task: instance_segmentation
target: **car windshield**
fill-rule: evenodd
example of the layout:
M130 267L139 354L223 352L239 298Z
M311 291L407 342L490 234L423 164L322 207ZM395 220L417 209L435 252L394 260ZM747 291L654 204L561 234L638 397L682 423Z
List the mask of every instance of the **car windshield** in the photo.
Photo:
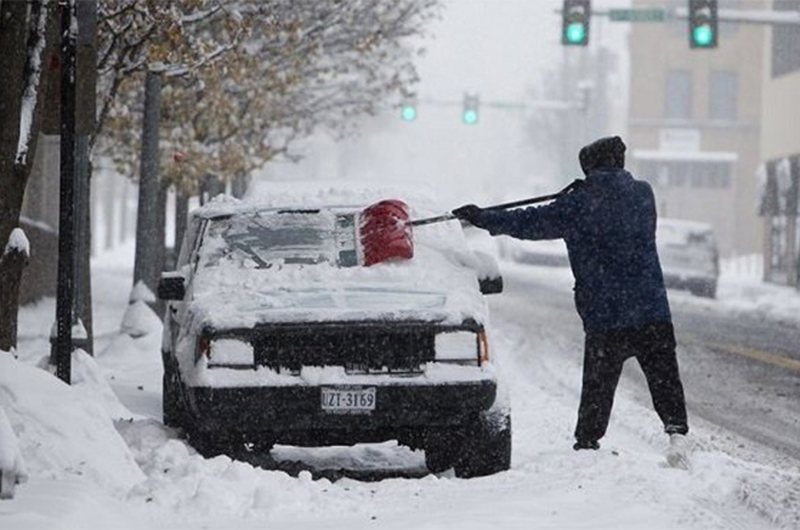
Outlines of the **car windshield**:
M204 237L200 260L200 267L216 267L222 264L232 264L239 268L262 269L295 265L339 264L339 257L336 252L336 236L341 230L337 230L336 217L326 212L314 211L279 211L235 216L210 220ZM341 220L340 225L348 224Z

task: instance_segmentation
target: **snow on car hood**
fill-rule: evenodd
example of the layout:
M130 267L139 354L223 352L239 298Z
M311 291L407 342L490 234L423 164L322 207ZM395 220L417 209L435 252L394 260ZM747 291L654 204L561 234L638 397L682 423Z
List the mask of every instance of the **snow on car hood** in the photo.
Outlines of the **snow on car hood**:
M340 286L336 288L327 288L322 285L295 290L272 290L260 288L240 290L241 284L225 290L229 284L225 283L196 297L191 307L195 315L203 315L203 322L216 328L247 327L266 322L292 322L357 320L370 319L402 319L445 320L452 311L448 307L448 296L446 292L393 290L383 286Z
M487 311L485 300L479 291L474 257L469 250L459 223L452 221L415 228L414 235L415 256L412 260L383 263L371 266L338 267L333 263L325 262L272 266L259 257L256 262L236 263L222 259L206 259L202 255L194 278L190 308L200 324L220 329L234 327L250 327L260 323L277 322L347 321L362 320L424 320L458 324L469 318L485 323ZM230 212L258 210L251 202L236 203L229 200L213 206L214 216ZM412 218L443 213L439 211L415 210L412 206ZM319 223L333 224L329 210L322 209ZM211 254L219 250L210 244L202 251ZM276 223L266 214L261 223ZM324 255L327 243L318 245Z

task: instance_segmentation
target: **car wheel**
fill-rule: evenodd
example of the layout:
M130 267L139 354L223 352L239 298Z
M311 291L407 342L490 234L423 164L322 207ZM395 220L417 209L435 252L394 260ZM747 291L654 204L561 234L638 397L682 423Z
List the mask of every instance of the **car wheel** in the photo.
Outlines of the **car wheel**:
M461 453L460 448L463 441L463 434L451 429L435 431L430 432L426 435L424 448L426 468L433 473L441 473L454 466Z
M470 425L461 446L460 456L454 467L457 477L468 478L489 475L510 469L511 453L511 420L510 415L504 415L480 414Z

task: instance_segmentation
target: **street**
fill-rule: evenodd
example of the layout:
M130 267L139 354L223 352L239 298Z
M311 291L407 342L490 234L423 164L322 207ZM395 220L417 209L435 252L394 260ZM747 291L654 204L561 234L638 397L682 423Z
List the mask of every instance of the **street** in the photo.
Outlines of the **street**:
M800 330L794 323L778 322L757 316L713 310L714 301L699 299L685 292L669 291L678 345L678 355L691 423L696 417L800 460L800 420L795 410L800 395L800 355L796 345L800 343ZM505 293L491 301L493 319L502 326L511 325L535 334L539 327L573 345L574 354L568 359L577 365L581 362L583 333L568 288L568 272L565 268L559 272L540 267L529 268L507 265L504 276L506 287ZM628 362L624 368L621 388L628 388L643 406L652 407L644 378L635 362ZM557 283L551 280L554 274L562 276ZM542 271L537 279L536 270Z
M43 514L43 526L58 519L68 526L101 528L122 517L119 527L249 527L266 520L274 527L362 528L376 523L391 527L529 528L532 522L549 527L590 527L625 528L663 527L668 528L796 528L799 522L796 507L800 489L797 471L797 427L788 411L795 373L740 355L718 352L697 343L702 340L745 351L784 357L788 352L756 342L784 333L787 344L795 332L752 324L759 336L733 341L734 334L724 326L743 328L734 312L713 309L722 303L670 292L680 344L678 351L690 408L691 437L695 447L690 472L667 468L664 455L667 444L634 362L626 365L608 432L599 451L575 453L571 447L580 388L583 333L571 299L572 279L568 269L524 266L501 261L506 287L503 294L489 296L491 347L511 396L514 427L511 471L475 480L457 480L450 471L437 475L426 473L423 454L393 443L311 449L281 445L271 452L272 465L258 458L254 463L282 471L270 471L225 458L202 459L175 431L161 424L160 322L147 322L148 334L135 340L117 331L126 308L132 252L107 256L96 265L98 351L95 362L86 356L76 360L77 385L67 388L50 376L39 377L49 392L70 392L73 400L84 400L70 408L82 425L99 416L89 404L101 403L115 420L90 436L111 448L112 463L96 462L81 429L58 427L60 464L67 483L36 479L21 489L20 505L4 521L10 527L23 526L23 519L53 504L55 495L75 503L68 516ZM49 349L47 338L54 307L52 299L25 310L21 357L34 365ZM82 469L82 478L83 497L73 495L75 465ZM122 485L117 494L103 491L100 480ZM144 476L130 475L132 458ZM39 429L40 419L28 419L32 429ZM773 397L791 391L784 399Z

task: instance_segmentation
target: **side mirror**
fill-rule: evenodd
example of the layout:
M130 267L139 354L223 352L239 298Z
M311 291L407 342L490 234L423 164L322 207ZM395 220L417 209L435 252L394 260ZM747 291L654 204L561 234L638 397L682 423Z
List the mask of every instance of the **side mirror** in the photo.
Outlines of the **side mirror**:
M479 284L480 292L485 295L490 294L497 294L503 292L503 280L502 276L498 276L490 278L479 278Z
M475 268L478 276L480 292L483 294L497 294L503 292L503 279L499 269L499 265L494 257L487 253L479 251L474 251L473 254L477 262Z
M185 278L179 273L175 272L163 273L159 282L157 290L159 299L170 301L179 301L184 299L186 293L185 282Z

